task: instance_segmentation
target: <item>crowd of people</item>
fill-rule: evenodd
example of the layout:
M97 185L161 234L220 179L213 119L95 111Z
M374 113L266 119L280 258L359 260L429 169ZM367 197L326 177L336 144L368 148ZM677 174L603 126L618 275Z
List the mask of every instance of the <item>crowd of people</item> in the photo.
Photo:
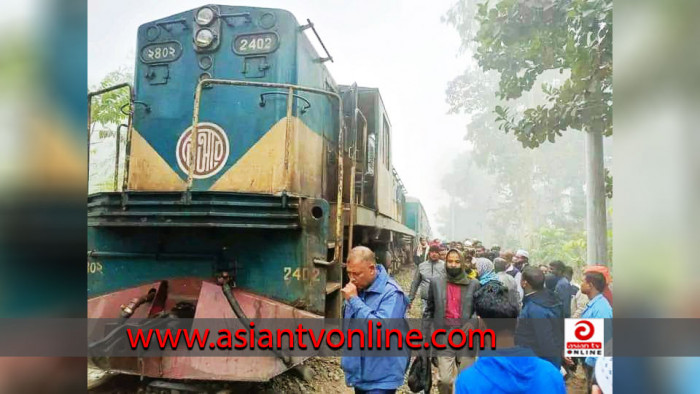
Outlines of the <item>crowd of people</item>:
M564 353L564 318L612 318L612 285L609 270L603 265L588 266L580 270L580 282L574 281L576 269L558 260L538 265L531 264L527 250L502 250L498 245L487 249L479 241L451 242L421 240L413 254L416 270L407 295L380 264L374 264L372 251L364 247L355 247L348 256L347 271L351 282L342 289L346 302L344 318L405 318L409 308L419 308L423 319L443 328L456 328L463 320L476 318L480 329L491 328L496 334L498 345L495 350L482 350L464 354L444 352L430 360L437 369L439 393L565 393L565 380L579 368L585 370L588 391L609 394L612 390L607 379L598 376L610 376L612 371L602 371L612 364L590 357L583 359L567 357ZM362 363L357 364L349 377L348 360L343 359L347 383L359 393L392 393L403 383L408 360L395 366L396 360L386 359L386 369L376 368L371 371L360 371Z

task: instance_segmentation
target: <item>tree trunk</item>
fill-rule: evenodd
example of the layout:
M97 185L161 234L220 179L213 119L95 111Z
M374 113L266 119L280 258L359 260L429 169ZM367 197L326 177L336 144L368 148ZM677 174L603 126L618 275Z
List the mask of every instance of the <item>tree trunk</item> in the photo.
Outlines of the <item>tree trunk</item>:
M586 218L587 240L587 265L595 265L597 264L608 265L607 256L607 228L605 182L603 144L603 134L599 131L588 131L586 139Z

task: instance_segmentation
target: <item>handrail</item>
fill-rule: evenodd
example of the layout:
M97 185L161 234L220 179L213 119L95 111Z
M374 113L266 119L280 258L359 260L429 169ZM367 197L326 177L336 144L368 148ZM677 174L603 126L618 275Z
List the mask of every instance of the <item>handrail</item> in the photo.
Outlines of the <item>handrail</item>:
M119 165L121 138L121 127L129 127L128 124L121 124L117 127L116 136L116 147L115 162L114 185L114 190L117 191L118 189L118 181Z
M364 205L364 189L366 169L367 153L367 133L368 123L366 118L360 110L357 107L355 111L355 116L360 115L364 121L363 132L363 155L364 153L363 162L363 167L361 179L360 202L361 205ZM352 176L355 176L354 171ZM358 123L355 121L356 125Z
M334 98L338 101L338 121L339 125L338 134L338 189L336 213L336 244L334 256L334 261L342 264L343 232L343 160L344 142L343 123L342 100L339 94L325 90L284 83L262 82L220 79L201 79L196 86L192 122L192 132L190 136L190 147L188 161L188 176L185 194L185 201L188 201L193 184L194 167L199 118L202 90L205 85L217 85L244 86L281 89L288 89L287 112L287 140L291 123L291 103L294 97L294 90L324 95ZM285 149L285 162L287 161L288 149ZM288 181L285 177L285 186ZM290 141L285 141L286 146Z
M259 106L261 107L265 107L266 103L264 99L264 96L269 95L288 95L288 93L282 92L266 92L261 94L260 95L260 99ZM309 101L305 98L299 95L294 94L293 97L298 99L302 101L307 105L300 110L301 114L305 113L310 109L311 105Z
M145 111L146 113L150 113L151 111L151 107L147 103L140 101L134 100L133 102L133 105L135 105L139 104L144 106L145 107ZM127 103L120 107L120 112L127 116L130 114L126 112L124 112L124 108L128 106L132 103Z
M356 182L357 149L354 145L356 142L356 137L353 142L351 168L351 177L349 199L350 207L348 229L348 248L353 248L353 238L354 224L356 212L355 194ZM354 123L356 128L357 123L356 119L358 115L362 117L364 124L363 129L365 135L367 128L367 122L366 118L359 108L355 108L354 114L355 116ZM363 182L361 185L361 190L364 191ZM355 135L357 130L355 128Z
M87 171L89 177L90 161L90 151L91 133L92 115L91 111L92 99L93 97L107 93L111 91L127 87L129 88L129 101L130 107L128 115L127 130L127 137L126 156L125 171L123 187L123 191L126 190L128 175L128 168L130 153L130 146L132 131L132 123L134 111L134 106L135 98L133 86L128 82L122 83L105 88L92 92L88 92L87 99L88 103L87 128ZM119 143L117 140L117 147ZM117 131L119 132L119 126Z
M332 62L334 62L333 58L328 51L319 35L314 26L313 22L312 22L307 17L307 20L308 24L306 25L300 26L300 31L303 31L309 28L311 28L315 35L325 52L327 56L327 57L323 58L319 58L319 61L322 63L329 60Z

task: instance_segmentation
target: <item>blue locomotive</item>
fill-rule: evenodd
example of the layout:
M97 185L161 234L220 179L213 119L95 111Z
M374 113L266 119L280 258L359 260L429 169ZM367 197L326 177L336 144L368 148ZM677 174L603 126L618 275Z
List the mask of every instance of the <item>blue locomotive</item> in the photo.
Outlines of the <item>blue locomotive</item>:
M405 224L405 189L391 162L391 124L378 89L336 84L324 64L333 57L317 53L308 37L321 40L312 22L300 25L292 14L282 9L208 5L144 24L139 27L133 88L125 84L90 93L87 100L114 89L130 89L126 150L116 158L126 166L122 184L116 190L88 195L88 313L90 318L152 317L169 311L196 318L285 317L340 317L344 252L360 243L374 248L390 268L408 260L416 233ZM251 367L249 362L232 358L225 363L205 363L197 359L132 361L119 359L101 367L121 372L173 379L241 380L264 381L290 367L272 357ZM243 312L231 311L226 297L233 298ZM216 276L225 279L229 294L224 294Z

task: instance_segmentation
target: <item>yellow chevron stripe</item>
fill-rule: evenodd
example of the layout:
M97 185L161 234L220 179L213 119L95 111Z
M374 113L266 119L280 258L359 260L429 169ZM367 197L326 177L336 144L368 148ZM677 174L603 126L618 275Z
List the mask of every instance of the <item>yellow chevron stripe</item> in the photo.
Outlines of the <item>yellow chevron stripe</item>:
M140 134L135 128L132 133L131 144L131 152L129 168L128 190L154 191L181 191L186 189L186 181L181 178L158 153Z
M290 184L288 189L284 183L284 161L286 126L286 117L279 121L234 164L231 168L216 181L210 190L215 191L230 191L274 194L279 193L286 189L291 193L320 197L322 189L323 139L320 135L312 131L301 119L294 117L292 123L293 127L290 133L290 145L289 168ZM232 143L236 140L234 136Z

